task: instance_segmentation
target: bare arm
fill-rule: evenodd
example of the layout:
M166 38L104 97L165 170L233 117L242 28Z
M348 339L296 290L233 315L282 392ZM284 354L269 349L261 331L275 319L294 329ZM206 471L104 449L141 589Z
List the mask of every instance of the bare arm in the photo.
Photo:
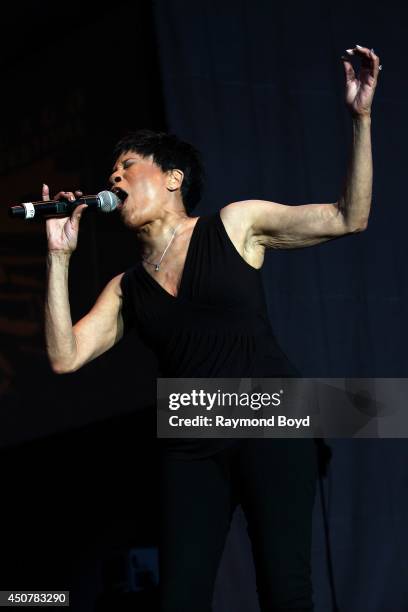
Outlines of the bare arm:
M68 290L68 274L70 257L77 244L79 224L82 213L86 206L77 206L70 219L47 219L47 234L49 251L47 261L47 288L45 308L45 326L47 351L52 369L57 373L66 373L75 371L113 346L123 336L123 323L121 313L122 296L120 286L122 274L113 278L101 293L91 311L73 326L71 317ZM48 187L44 185L43 198L48 199ZM75 198L70 192L69 197Z
M59 252L50 252L47 257L47 285L45 307L45 329L47 353L52 367L55 372L64 372L64 364L70 364L75 359L76 351L76 341L73 333L69 301L68 292L68 275L70 254Z
M68 282L69 254L54 252L48 254L48 287L45 311L45 322L47 353L54 372L59 373L66 373L75 371L88 362L105 352L120 340L123 335L123 323L121 313L121 297L120 282L122 274L115 277L109 282L98 298L91 311L72 326L68 292Z
M312 245L347 234L364 230L367 225L370 210L372 193L372 162L370 126L371 122L371 105L377 81L379 66L379 58L369 49L358 47L348 51L348 57L343 59L346 78L346 102L352 115L353 129L352 146L344 189L337 202L330 203L290 206L267 201L253 200L231 204L224 209L223 216L230 224L234 224L233 218L239 215L246 229L246 243L256 249L269 248L297 248ZM360 80L356 76L349 60L352 55L360 56L362 64Z

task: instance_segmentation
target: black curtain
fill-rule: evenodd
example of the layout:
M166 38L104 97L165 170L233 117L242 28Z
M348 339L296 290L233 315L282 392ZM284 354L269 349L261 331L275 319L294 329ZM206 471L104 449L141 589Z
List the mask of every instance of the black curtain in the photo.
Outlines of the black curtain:
M372 212L367 232L310 248L269 253L263 268L271 321L281 344L305 377L406 377L408 372L406 307L407 297L405 226L408 220L404 155L407 141L405 44L408 12L403 3L345 5L314 0L306 3L253 0L215 1L159 0L154 5L168 128L201 149L207 168L207 190L196 214L206 214L234 201L257 198L290 204L336 201L344 184L352 123L343 101L344 77L340 58L346 49L358 44L375 48L384 64L373 106L373 150L375 175ZM407 541L407 445L405 439L351 440L324 440L314 519L313 576L317 612L342 611L401 612L408 609L406 545ZM257 610L249 551L242 514L236 515L220 571L216 594L216 607L220 612Z

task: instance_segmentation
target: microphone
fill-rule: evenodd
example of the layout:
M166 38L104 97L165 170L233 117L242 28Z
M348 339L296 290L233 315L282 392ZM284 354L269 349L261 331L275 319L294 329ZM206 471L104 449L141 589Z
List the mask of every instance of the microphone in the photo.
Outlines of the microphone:
M13 218L21 218L27 220L35 218L70 217L74 209L81 204L88 204L88 210L107 213L114 211L121 202L120 198L113 192L106 190L100 192L96 195L83 196L73 201L65 200L54 200L21 203L21 205L9 206L9 216Z

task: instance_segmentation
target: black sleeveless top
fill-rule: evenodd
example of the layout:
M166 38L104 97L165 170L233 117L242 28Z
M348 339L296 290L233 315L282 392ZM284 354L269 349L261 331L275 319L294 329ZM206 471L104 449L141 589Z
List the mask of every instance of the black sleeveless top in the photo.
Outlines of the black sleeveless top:
M194 227L190 241L177 297L167 292L145 269L141 262L126 271L121 282L123 297L122 313L126 331L132 327L136 328L142 340L153 350L157 356L160 376L173 378L289 377L299 375L278 345L269 322L261 272L248 264L237 251L226 231L219 213L200 217ZM167 450L174 452L186 458L195 458L208 456L238 442L238 440L212 439L179 439L163 441Z

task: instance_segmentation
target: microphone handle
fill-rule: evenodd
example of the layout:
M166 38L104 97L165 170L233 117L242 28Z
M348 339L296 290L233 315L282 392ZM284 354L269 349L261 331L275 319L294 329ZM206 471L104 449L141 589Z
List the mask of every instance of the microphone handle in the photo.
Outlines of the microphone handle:
M71 216L74 209L81 204L86 203L90 209L100 209L100 199L96 196L84 196L73 201L63 199L54 201L50 200L46 201L30 202L9 207L9 216L16 218L30 219L41 218L59 218Z

